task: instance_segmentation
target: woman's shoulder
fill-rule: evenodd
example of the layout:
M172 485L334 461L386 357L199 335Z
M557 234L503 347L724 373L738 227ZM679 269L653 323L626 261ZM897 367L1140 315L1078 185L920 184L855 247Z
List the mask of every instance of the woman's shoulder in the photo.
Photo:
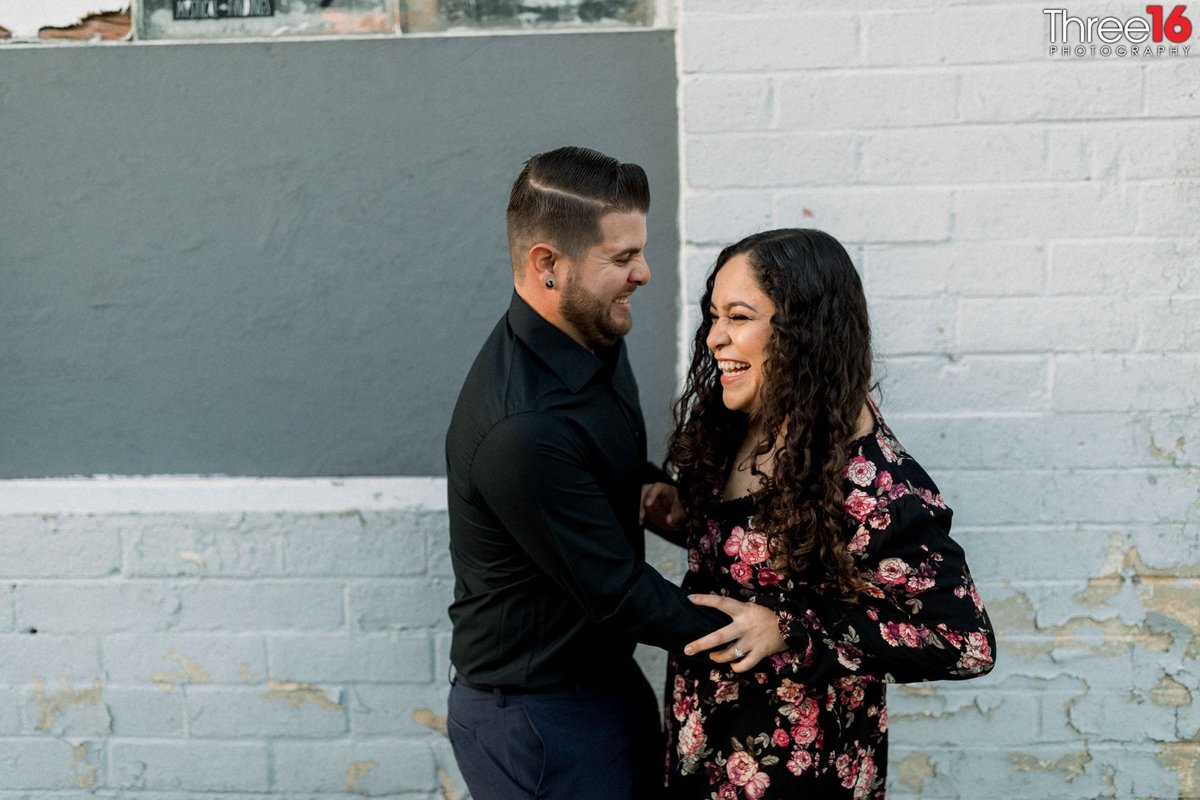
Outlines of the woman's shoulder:
M872 431L851 442L844 477L847 482L847 498L858 492L883 501L889 505L899 502L901 498L909 497L932 510L948 509L934 480L898 439L877 408L872 403L875 416L875 424Z

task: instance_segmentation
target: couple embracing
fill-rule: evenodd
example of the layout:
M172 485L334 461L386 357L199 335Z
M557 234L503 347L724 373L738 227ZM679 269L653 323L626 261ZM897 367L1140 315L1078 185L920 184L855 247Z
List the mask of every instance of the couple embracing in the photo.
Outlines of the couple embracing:
M887 756L886 683L975 677L991 670L996 641L960 548L949 536L951 514L930 477L896 440L872 398L870 330L861 282L843 246L820 230L785 229L758 233L722 250L706 283L690 368L668 449L668 473L648 463L645 427L623 339L632 327L630 296L651 277L644 253L649 192L644 170L583 148L563 148L530 158L514 184L506 214L515 293L466 377L447 437L448 502L455 589L448 726L455 755L474 800L594 800L884 797ZM644 528L688 549L688 571L680 588L644 562ZM638 641L668 650L664 740L656 697L632 656Z

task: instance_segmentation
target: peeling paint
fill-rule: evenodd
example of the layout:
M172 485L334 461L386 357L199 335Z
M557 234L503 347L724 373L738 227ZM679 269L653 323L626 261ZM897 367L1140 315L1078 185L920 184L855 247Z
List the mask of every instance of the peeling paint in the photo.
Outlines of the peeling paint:
M1143 601L1147 609L1182 624L1192 633L1192 637L1185 651L1187 658L1200 658L1200 589L1193 583L1184 583L1180 585L1168 585L1158 582L1147 582L1142 586Z
M444 736L448 736L447 721L445 715L438 715L426 708L417 708L413 713L412 717L414 721Z
M77 692L73 691L65 678L59 678L62 690L59 694L48 697L45 693L44 686L40 678L35 678L34 696L39 708L38 720L35 728L40 731L48 731L58 717L72 705L80 706L97 705L102 702L102 692L100 679L98 677L91 688Z
M1178 775L1180 784L1179 798L1186 798L1200 797L1200 745L1189 742L1184 743L1176 742L1161 745L1158 752L1158 759L1167 769Z
M42 28L60 28L74 26L89 16L123 11L129 7L129 0L57 0L51 3L0 3L0 26L10 31L14 39L35 39Z
M934 697L938 694L935 687L928 683L919 683L917 684L900 684L895 687L901 693L912 696L921 697Z
M169 693L175 686L181 683L189 683L206 684L210 682L210 677L206 670L197 663L188 659L176 650L172 650L166 654L166 658L178 662L181 667L181 671L172 673L157 671L152 674L152 681Z
M342 704L328 698L323 691L310 684L305 683L268 681L268 689L263 695L264 700L285 702L296 708L300 708L309 703L319 708L327 710L338 710L342 708Z
M1190 690L1184 685L1165 674L1151 692L1151 698L1153 702L1161 706L1174 707L1191 706L1193 699Z
M1072 617L1062 624L1041 626L1036 623L1036 614L1033 604L1026 595L1019 593L1014 596L989 604L989 613L1004 642L1004 649L1021 657L1032 657L1050 654L1062 648L1075 649L1085 647L1092 653L1100 655L1121 655L1130 646L1141 647L1162 652L1169 652L1174 640L1172 633L1152 631L1147 624L1133 625L1114 618L1102 621L1087 617ZM1013 633L1049 634L1048 638L1012 640Z
M1148 450L1151 456L1157 459L1165 461L1172 465L1176 465L1179 458L1183 455L1186 443L1184 436L1178 436L1171 450L1166 450L1158 446L1152 435Z
M372 761L361 761L357 762L351 762L347 765L345 781L346 788L351 791L357 791L359 787L359 781L377 767L379 763Z
M462 800L462 795L447 772L443 768L439 767L437 771L437 776L443 799L444 800Z
M203 555L195 551L182 550L179 554L181 559L194 564L202 569L206 569L206 561L203 556Z
M88 743L84 742L74 747L72 770L74 783L81 788L89 791L93 789L95 785L98 765L87 760L88 752Z
M1071 782L1082 774L1086 765L1092 761L1091 755L1086 752L1065 755L1052 762L1028 754L1016 753L1010 754L1010 760L1019 771L1026 772L1039 772L1064 771L1067 782Z
M926 781L936 775L936 771L927 755L922 753L912 753L899 761L898 765L898 777L901 783L917 794L922 793Z

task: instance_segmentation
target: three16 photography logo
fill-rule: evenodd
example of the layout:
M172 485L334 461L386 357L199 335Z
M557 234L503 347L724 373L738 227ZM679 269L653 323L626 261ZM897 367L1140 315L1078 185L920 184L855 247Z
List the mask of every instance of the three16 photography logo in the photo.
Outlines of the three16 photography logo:
M1072 16L1067 8L1046 8L1042 10L1049 22L1049 55L1059 57L1139 57L1186 56L1190 52L1193 24L1186 14L1187 6L1182 4L1169 9L1161 5L1150 5L1145 8L1146 16L1133 16L1123 19L1115 16L1099 17Z

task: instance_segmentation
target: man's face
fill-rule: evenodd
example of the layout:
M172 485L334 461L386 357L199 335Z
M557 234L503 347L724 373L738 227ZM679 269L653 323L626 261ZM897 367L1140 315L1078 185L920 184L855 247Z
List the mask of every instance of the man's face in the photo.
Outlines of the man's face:
M649 281L650 273L644 254L647 236L645 215L637 212L611 212L600 218L601 239L576 259L566 258L568 268L560 309L562 317L568 328L566 332L581 344L593 351L616 344L632 327L630 296L637 288Z

